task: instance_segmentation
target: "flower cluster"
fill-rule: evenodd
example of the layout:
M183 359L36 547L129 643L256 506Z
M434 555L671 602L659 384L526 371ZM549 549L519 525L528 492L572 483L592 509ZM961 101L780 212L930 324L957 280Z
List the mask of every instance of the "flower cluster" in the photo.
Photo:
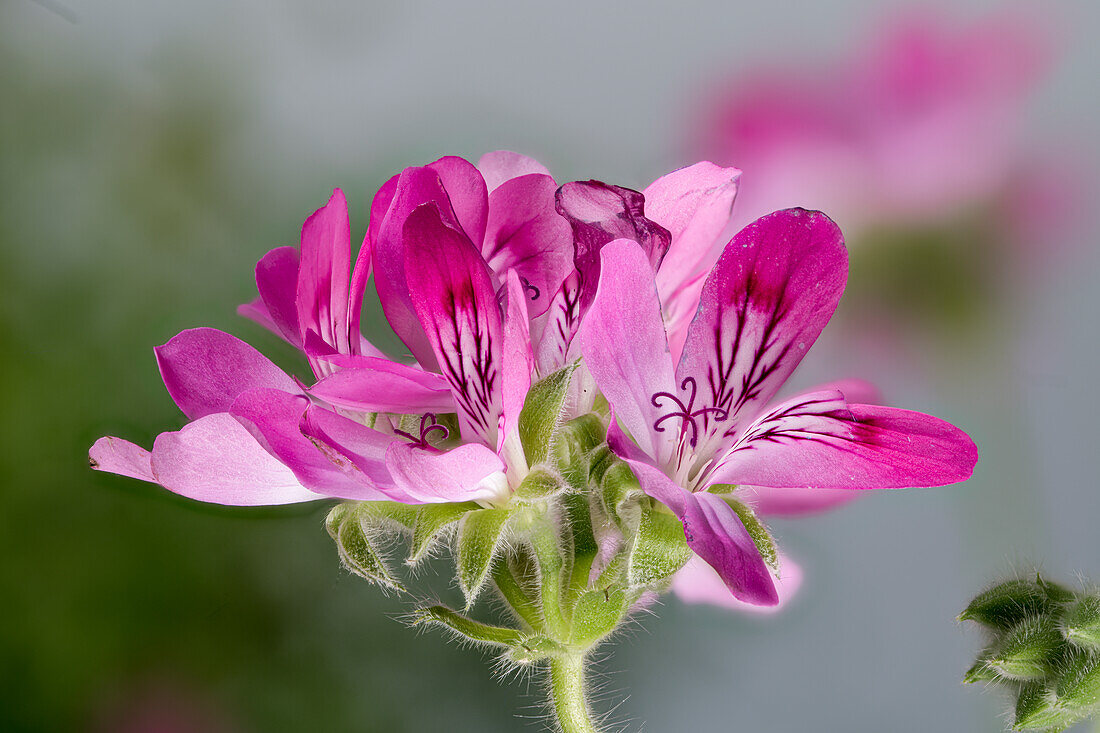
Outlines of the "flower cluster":
M345 500L329 514L328 526L348 567L390 589L403 588L380 549L385 533L412 535L408 562L415 565L443 540L450 541L468 609L490 583L515 613L515 627L489 626L441 606L423 609L420 619L446 625L467 638L504 648L515 662L547 661L567 692L571 663L617 627L630 611L671 586L690 599L773 608L794 589L798 569L784 562L759 515L797 513L840 502L865 489L944 485L969 478L977 451L965 433L934 417L876 404L869 385L841 381L776 400L777 394L831 317L847 281L847 255L839 229L826 215L797 208L768 214L735 234L730 230L740 171L704 162L670 173L640 192L591 180L558 185L543 165L515 153L495 152L472 164L455 156L405 170L382 186L372 202L366 236L353 267L346 200L339 190L303 224L300 247L274 248L256 266L258 298L240 309L302 352L313 374L308 381L289 375L243 341L214 329L185 330L155 351L167 390L191 423L156 438L151 452L119 438L102 438L91 448L92 467L152 482L196 500L235 505L280 504L330 498ZM369 343L359 331L361 302L371 275L386 318L412 358L393 358Z

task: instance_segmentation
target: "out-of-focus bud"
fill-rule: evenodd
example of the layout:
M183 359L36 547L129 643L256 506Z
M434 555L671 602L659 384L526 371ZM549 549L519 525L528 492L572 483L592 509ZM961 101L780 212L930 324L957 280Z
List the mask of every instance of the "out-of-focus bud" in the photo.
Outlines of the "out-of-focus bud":
M1100 595L1090 595L1081 598L1077 603L1069 608L1063 622L1063 632L1068 640L1073 644L1095 651L1100 652Z
M994 629L1009 629L1026 618L1046 613L1054 606L1072 599L1072 593L1061 587L1037 577L1033 580L1012 580L995 586L977 596L959 616L959 620L971 620Z
M1056 688L1057 703L1064 709L1077 712L1082 718L1091 712L1097 712L1100 701L1100 656L1092 652L1078 649L1068 655Z
M1075 722L1076 717L1069 714L1058 705L1054 693L1049 684L1042 682L1033 682L1023 685L1017 699L1013 729L1018 731L1038 729L1047 730L1062 730Z

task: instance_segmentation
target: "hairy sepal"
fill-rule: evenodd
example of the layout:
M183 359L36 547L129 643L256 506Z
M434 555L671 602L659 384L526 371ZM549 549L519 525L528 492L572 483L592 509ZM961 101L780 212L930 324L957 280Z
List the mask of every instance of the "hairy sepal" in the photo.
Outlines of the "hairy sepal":
M738 516L754 543L758 551L771 571L778 576L779 572L779 566L778 553L775 541L767 528L751 508L721 491L718 491ZM724 486L729 491L736 487Z
M404 593L405 588L392 574L387 566L384 558L375 545L373 541L377 534L372 522L377 521L363 506L374 502L357 504L347 503L338 505L332 509L326 519L326 528L336 544L341 561L347 569L357 575L386 589Z
M529 466L536 466L547 459L555 433L561 422L561 418L572 374L578 365L574 362L549 375L533 385L528 392L519 416L518 429L522 446Z
M1058 611L1073 597L1072 593L1061 586L1042 579L1037 575L1035 580L1015 579L994 586L975 597L959 616L959 620L972 620L990 629L1007 630L1028 617Z
M467 512L463 517L459 525L456 542L457 550L456 554L459 583L466 600L466 607L470 608L476 600L490 573L494 558L504 543L510 510L497 508Z
M415 565L431 554L431 549L447 530L469 512L479 509L479 505L474 502L427 504L417 509L413 530L413 537L409 555L405 562L410 565Z
M663 584L690 559L692 552L687 543L681 522L672 514L654 509L642 509L629 558L627 572L630 587L646 587Z
M1069 642L1075 645L1095 652L1100 653L1100 595L1089 595L1082 598L1068 610L1063 623L1063 633Z

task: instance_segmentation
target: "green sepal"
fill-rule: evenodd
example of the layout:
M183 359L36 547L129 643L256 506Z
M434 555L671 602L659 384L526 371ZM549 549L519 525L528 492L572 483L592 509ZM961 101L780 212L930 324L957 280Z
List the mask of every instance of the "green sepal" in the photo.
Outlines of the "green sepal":
M615 630L618 626L626 610L626 593L621 587L610 591L600 590L585 590L579 594L573 609L570 642L583 648L588 648Z
M572 374L578 363L573 363L549 375L533 385L528 392L518 420L518 430L522 446L529 466L534 466L544 461L549 452L552 439L560 421Z
M645 587L665 580L681 568L690 559L692 552L687 544L682 523L674 516L666 512L652 509L642 510L638 527L628 561L627 577L630 587Z
M561 644L550 637L542 634L534 634L522 638L512 646L509 656L515 663L526 665L541 661L561 654L565 649Z
M987 649L967 671L962 680L964 684L970 684L978 682L993 682L1001 679L997 671L989 666L987 659L993 653L993 649Z
M562 491L567 488L561 477L543 468L533 468L514 491L514 498L528 501L548 498Z
M341 561L348 570L383 587L400 592L406 591L404 587L390 572L381 555L374 546L368 533L369 517L364 518L361 505L346 503L334 507L326 518L326 529L335 541Z
M741 502L728 496L723 495L723 499L736 513L753 541L762 558L773 573L779 575L779 563L777 547L768 529L759 519L753 510ZM730 486L728 490L732 491L736 487Z
M1058 705L1067 710L1071 710L1083 715L1096 709L1100 702L1100 655L1082 650L1076 650L1068 655L1057 684L1056 693Z
M1054 692L1046 682L1030 682L1022 685L1017 699L1013 729L1019 731L1041 729L1045 731L1060 731L1076 722L1079 716L1065 710L1057 703Z
M1047 613L1057 610L1062 601L1064 589L1037 577L1036 581L1028 580L1013 580L997 585L978 595L958 617L960 621L971 620L993 629L1008 629L1028 617Z
M1081 598L1076 604L1069 608L1063 623L1063 632L1065 636L1072 644L1095 651L1100 652L1100 596L1090 595Z
M1065 644L1055 619L1048 617L1032 617L1022 621L1006 632L987 661L988 665L1003 677L1019 680L1037 680L1047 677L1059 662L1064 650Z
M602 445L606 431L606 426L599 416L589 413L572 420L561 426L552 445L553 462L565 481L573 491L582 493L588 491L590 485L592 454L595 449Z
M413 537L407 564L414 565L420 562L429 552L434 542L447 527L457 522L468 512L479 509L479 505L474 502L462 502L460 503L443 503L422 505L418 508L413 528Z
M635 499L643 496L639 482L625 462L617 461L609 465L603 473L600 481L601 499L607 514L622 528L636 524L638 520L639 510Z
M467 640L482 644L505 647L513 647L521 642L523 635L516 629L494 626L475 621L444 606L437 605L416 611L411 625L436 624L444 626Z
M384 501L366 501L359 503L358 507L363 520L373 523L396 525L403 529L413 530L418 512L418 507L396 502Z
M467 608L472 606L489 575L494 557L503 541L505 527L511 510L497 508L495 509L481 509L466 513L459 526L457 538L457 563L459 583L466 599Z

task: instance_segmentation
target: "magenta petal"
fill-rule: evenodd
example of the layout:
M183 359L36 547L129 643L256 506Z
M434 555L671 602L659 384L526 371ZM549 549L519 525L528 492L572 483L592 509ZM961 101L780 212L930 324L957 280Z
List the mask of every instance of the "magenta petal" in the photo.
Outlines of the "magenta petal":
M676 377L682 382L692 379L698 388L696 409L710 408L697 452L710 454L724 449L778 390L819 335L835 309L844 288L847 274L847 255L839 229L826 215L794 208L765 216L738 233L727 245L703 287L698 311L690 325Z
M709 482L785 488L870 489L940 486L969 479L977 459L976 447L966 434L949 423L924 414L888 407L847 404L837 390L800 395L767 412L744 433L710 478Z
M360 412L388 412L402 414L412 414L426 412L454 412L456 408L448 383L441 375L411 366L373 357L349 357L331 356L327 360L342 368L331 375L320 380L308 391L315 397L336 406Z
M259 389L246 392L239 396L231 409L231 414L240 421L263 447L291 470L302 485L316 493L339 498L361 500L380 500L388 498L374 484L370 478L333 459L331 452L323 451L318 445L303 434L300 425L310 403L306 397L268 389Z
M712 605L734 611L756 614L769 614L777 612L789 603L800 587L803 579L803 572L800 567L787 557L780 553L779 560L781 576L775 578L775 585L779 603L773 606L764 606L747 603L739 600L732 595L719 574L705 562L696 556L690 559L686 565L672 577L671 590L684 603Z
M179 408L192 420L214 413L227 412L238 395L247 390L266 387L292 393L302 392L294 380L251 346L228 334L211 328L197 328L182 332L155 350L157 361L167 390Z
M155 483L156 480L152 472L150 452L128 441L114 437L102 437L96 441L89 452L89 461L92 468L100 471L104 471Z
M502 329L500 309L486 263L466 236L443 222L435 204L427 204L414 211L405 224L405 271L411 300L443 373L449 384L457 407L462 435L467 440L478 439L495 449L500 411L500 369Z
M225 412L209 414L188 424L181 431L164 433L157 437L152 451L151 466L157 482L172 492L200 501L239 506L272 505L302 502L324 498L301 485L291 470L265 450L237 419Z
M280 247L270 251L257 263L255 275L260 298L273 325L273 331L297 348L301 348L302 342L296 299L299 265L299 253L295 247Z
M430 167L414 167L403 170L391 192L389 182L380 190L372 207L372 219L369 231L372 241L372 254L376 289L387 320L395 333L409 349L419 364L426 369L437 370L438 366L430 341L424 331L413 307L407 284L405 269L405 238L404 225L414 210L426 203L434 203L449 226L461 228L439 174ZM375 227L379 206L378 197L391 196L391 201L380 224Z
M572 232L568 223L555 209L555 182L547 175L531 174L507 180L489 195L489 217L481 253L490 267L501 279L506 271L514 269L523 281L531 316L535 317L546 311L555 292L568 274L572 271L574 250Z
M580 344L587 366L600 390L610 403L616 415L645 453L663 464L669 459L678 437L676 430L661 430L658 424L664 411L660 395L676 392L671 358L667 345L653 272L647 256L635 241L621 240L607 245L602 249L603 272L595 298L582 323L579 333Z
M426 166L437 172L447 193L451 209L462 229L472 242L479 243L484 240L488 210L488 193L484 179L476 167L464 159L456 156L446 156Z
M490 193L506 181L530 174L540 174L550 177L550 171L540 163L532 158L509 151L500 150L487 153L480 158L477 164L478 169L484 178L487 189Z
M643 213L644 197L637 191L596 181L566 183L558 189L556 200L557 209L572 227L575 251L574 256L575 267L580 276L580 308L585 310L594 295L600 275L600 251L603 246L617 239L629 239L638 243L646 254L651 268L657 270L670 245L671 236L667 230L647 218Z
M328 459L350 473L371 482L393 500L406 502L409 498L395 486L386 464L387 451L390 445L403 439L391 434L386 434L316 405L310 405L300 423L301 432L312 440Z
M299 324L303 331L312 330L321 336L324 341L342 353L348 353L348 302L350 262L350 227L346 200L341 189L335 189L327 204L308 218L302 227L301 242L301 255L296 296Z
M733 509L718 495L707 492L693 493L676 484L659 469L643 461L627 460L644 492L666 506L681 520L689 547L719 573L729 590L737 599L754 605L773 606L779 602L774 580L750 535Z
M387 456L387 465L397 486L410 496L413 503L440 503L499 499L507 489L503 463L493 451L483 445L469 443L446 452L427 450L408 444L396 442L390 446Z

